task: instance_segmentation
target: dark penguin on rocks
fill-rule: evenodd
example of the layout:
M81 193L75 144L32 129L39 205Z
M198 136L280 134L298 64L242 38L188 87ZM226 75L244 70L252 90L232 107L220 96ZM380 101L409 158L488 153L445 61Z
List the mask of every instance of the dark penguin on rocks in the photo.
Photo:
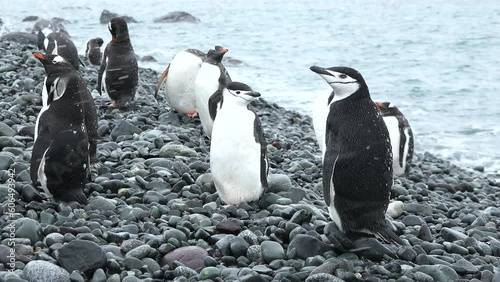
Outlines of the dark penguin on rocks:
M59 32L52 32L48 29L44 29L38 33L39 48L49 54L59 55L66 59L77 71L80 63L82 66L86 66L80 60L78 54L77 48L71 40L65 33ZM42 46L40 46L40 41L44 42Z
M414 137L408 121L401 111L393 104L389 102L376 102L381 112L385 123L389 132L391 142L393 157L393 171L395 176L408 175L412 161L414 148Z
M101 95L102 88L107 92L112 102L108 107L113 108L128 109L132 105L138 86L138 65L133 48L131 43L127 24L124 19L120 17L112 18L108 25L109 30L112 36L112 40L107 45L105 49L104 54L99 73L97 89Z
M330 108L326 123L326 130L325 139L326 149L323 164L323 185L325 202L329 207L330 216L340 231L349 234L370 234L389 242L404 245L403 241L395 234L385 219L385 213L388 207L390 194L393 183L392 154L388 131L379 109L371 99L368 88L361 74L357 71L348 67L335 67L327 69L314 66L310 69L319 74L329 74L328 82L333 90L329 100Z
M39 181L47 196L57 201L71 202L76 201L82 204L87 204L87 198L83 191L84 186L88 181L90 173L91 151L96 149L89 149L92 143L89 139L89 132L95 132L87 127L91 123L86 119L89 111L86 107L90 104L87 100L90 94L83 79L63 56L50 54L46 55L35 52L33 54L43 65L46 71L46 77L44 81L42 98L43 106L38 117L35 132L35 141L32 152L30 172L33 183ZM95 119L93 125L96 126Z
M86 47L85 56L90 63L94 65L99 65L101 64L101 60L102 54L101 49L100 49L103 44L104 43L102 38L95 38L88 40L86 43Z
M237 82L230 82L222 91L221 107L214 121L210 153L210 164L213 180L217 191L221 199L228 204L236 205L242 202L249 202L259 199L260 195L268 188L267 177L268 172L267 143L264 137L259 117L248 106L250 102L261 96L258 92L253 91L248 85Z
M232 81L227 71L221 62L224 55L228 50L220 46L215 46L215 48L208 51L207 55L198 71L195 82L196 107L205 135L211 138L213 124L218 107L219 108L222 97L222 91L227 84Z

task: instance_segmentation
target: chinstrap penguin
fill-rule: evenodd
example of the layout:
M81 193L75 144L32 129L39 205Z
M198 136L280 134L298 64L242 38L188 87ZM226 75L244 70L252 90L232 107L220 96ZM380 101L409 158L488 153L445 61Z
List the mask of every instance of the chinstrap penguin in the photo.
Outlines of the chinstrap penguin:
M228 50L220 46L215 46L215 48L208 51L207 56L204 60L197 74L195 81L196 107L205 135L211 138L213 124L222 96L222 91L227 84L232 81L227 71L221 62L224 55Z
M113 108L118 107L122 109L128 109L132 106L138 85L138 64L129 36L128 25L122 17L117 17L110 20L108 28L112 36L112 40L107 45L105 49L103 58L99 72L97 89L100 94L103 88L108 94L112 102L108 107Z
M100 49L103 44L104 43L102 38L98 37L99 38L94 38L87 41L85 45L86 45L85 57L86 57L89 62L93 65L100 65L101 63L102 54L101 49Z
M38 32L39 43L42 38L43 40L43 45L40 49L45 51L48 54L60 55L68 61L77 70L79 69L79 65L85 66L79 58L77 48L71 40L65 33L59 32L52 32L47 29Z
M326 150L323 162L323 185L325 202L329 207L330 216L340 230L346 233L356 234L371 234L388 242L403 245L404 243L393 231L385 219L385 215L389 202L390 193L393 183L392 154L388 131L379 109L371 99L368 88L361 74L352 68L344 67L334 67L321 71L318 67L315 71L329 76L328 82L333 90L330 100L330 109L326 123L326 132L325 136Z
M87 199L83 191L84 186L87 182L90 174L90 164L91 158L89 150L90 145L88 123L86 119L88 102L84 100L91 96L83 79L67 60L61 56L50 54L46 55L35 52L33 54L43 65L46 71L46 77L44 81L42 98L43 102L43 107L37 120L36 131L36 138L32 152L30 172L33 183L39 182L49 198L63 202L76 201L82 204L87 204Z
M172 61L163 73L159 80L155 90L155 98L161 86L165 80L165 93L167 101L174 110L182 114L186 114L190 117L194 117L197 115L195 89L195 82L197 74L206 56L205 52L195 49L187 49L177 53L172 59Z
M259 117L248 106L251 101L260 97L260 93L253 91L248 85L237 82L230 82L223 90L221 105L214 122L212 136L210 154L210 164L213 180L219 196L227 204L234 205L259 199L260 195L268 188L267 179L268 169L267 152L266 154L267 144L263 134Z
M401 111L393 104L389 102L376 102L381 112L385 123L389 132L391 142L393 157L393 171L395 176L408 175L412 161L414 146L414 139L412 131L408 121Z

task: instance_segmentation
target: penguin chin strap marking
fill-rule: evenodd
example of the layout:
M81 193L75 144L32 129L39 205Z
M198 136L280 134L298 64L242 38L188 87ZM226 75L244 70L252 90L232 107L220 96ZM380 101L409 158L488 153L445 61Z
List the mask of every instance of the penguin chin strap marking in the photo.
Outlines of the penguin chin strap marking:
M349 84L358 83L358 81L352 81L348 82L327 82L330 84Z
M252 100L253 99L248 100L243 97L244 96L236 95L230 92L231 94L232 95L237 98L240 98L248 102L251 102Z

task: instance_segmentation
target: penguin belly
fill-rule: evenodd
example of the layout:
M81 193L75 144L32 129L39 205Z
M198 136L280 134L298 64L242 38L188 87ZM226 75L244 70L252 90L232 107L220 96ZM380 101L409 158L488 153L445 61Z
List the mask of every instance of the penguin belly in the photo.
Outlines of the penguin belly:
M382 117L387 127L389 134L391 145L393 157L393 173L398 176L405 174L405 169L401 166L400 159L401 157L399 153L400 151L400 137L399 122L396 117L392 116Z
M211 96L218 90L219 86L219 78L221 74L219 67L214 65L208 64L203 64L198 73L196 77L195 87L196 99L196 107L198 111L199 117L205 133L209 138L212 134L213 121L210 116L208 103Z
M191 113L196 111L195 81L203 60L187 52L181 52L175 56L170 65L168 75L166 79L166 87L165 91L167 100L172 108L181 113Z
M322 158L323 160L326 150L325 136L326 128L326 121L329 113L328 98L330 94L326 95L322 93L317 96L315 103L314 101L312 112L313 114L313 126L314 130L317 140L319 146L322 153Z
M213 180L220 197L226 204L235 204L257 200L263 192L263 188L260 179L260 144L255 141L253 125L255 116L252 112L246 110L232 111L223 111L221 108L214 123L210 154L210 163Z

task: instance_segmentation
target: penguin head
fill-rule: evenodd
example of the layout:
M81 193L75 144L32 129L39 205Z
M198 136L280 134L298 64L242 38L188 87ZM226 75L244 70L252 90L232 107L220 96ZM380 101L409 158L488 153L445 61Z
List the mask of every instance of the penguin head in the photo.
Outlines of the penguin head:
M249 86L243 83L237 82L231 82L226 85L223 94L224 100L230 100L234 101L238 104L247 105L252 101L256 99L261 96L261 94L252 90Z
M73 68L71 64L65 59L62 56L53 54L43 54L39 52L32 52L33 55L41 62L45 69L47 74L48 74L52 73L59 69L58 73L59 72L67 71L68 68Z
M226 49L220 46L215 46L215 49L210 49L207 54L207 57L205 61L211 63L221 63L224 54L228 52L228 49Z
M333 101L338 101L346 98L358 92L357 96L365 96L369 97L368 88L362 76L359 72L352 68L346 67L334 67L326 68L315 66L311 66L310 70L320 75L330 86L333 90Z
M112 41L120 42L121 41L128 40L129 36L128 27L126 22L123 18L119 17L114 17L116 18L112 18L108 24L108 28L112 36Z
M102 46L104 42L102 38L99 37L97 38L92 39L95 44L100 47Z

